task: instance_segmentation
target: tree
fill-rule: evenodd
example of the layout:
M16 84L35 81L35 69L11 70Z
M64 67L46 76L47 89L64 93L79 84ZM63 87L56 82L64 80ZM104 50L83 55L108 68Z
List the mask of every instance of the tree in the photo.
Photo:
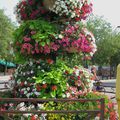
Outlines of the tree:
M120 62L120 41L119 43L120 39L120 33L116 31L115 31L112 36L112 38L111 45L114 50L114 54L111 56L110 63L111 65L116 67Z
M90 16L92 17L88 20L87 24L88 30L89 28L92 32L93 30L94 35L95 35L97 47L97 51L93 58L93 63L95 63L99 65L108 64L110 64L110 60L111 56L113 56L116 50L115 47L116 47L115 43L113 46L112 44L115 39L115 36L117 35L113 34L115 32L113 32L111 24L109 23L105 20L104 19L103 17L94 16Z
M4 59L11 60L12 57L9 56L13 55L12 50L12 46L11 46L13 39L13 33L15 26L14 25L8 17L4 14L4 10L0 9L0 58Z

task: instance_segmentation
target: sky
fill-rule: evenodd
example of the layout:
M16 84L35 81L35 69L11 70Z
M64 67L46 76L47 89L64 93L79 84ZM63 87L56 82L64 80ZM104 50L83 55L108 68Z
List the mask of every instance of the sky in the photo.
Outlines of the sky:
M113 27L115 27L120 26L120 0L91 0L93 4L93 14L100 16L104 16L105 19L109 22L110 22ZM16 22L15 15L13 14L15 5L16 5L19 0L0 0L0 9L5 9L5 14L11 18L13 22Z

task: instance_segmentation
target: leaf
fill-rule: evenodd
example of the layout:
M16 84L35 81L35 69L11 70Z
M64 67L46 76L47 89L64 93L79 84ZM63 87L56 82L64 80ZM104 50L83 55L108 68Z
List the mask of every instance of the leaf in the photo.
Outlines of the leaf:
M42 83L43 79L42 81L42 77L38 77L40 78L36 78L36 83Z
M47 38L46 42L49 46L50 43L50 40L48 39Z
M53 91L50 93L52 97L55 97L56 95L56 91Z
M45 42L41 42L40 45L44 47L46 43Z
M32 23L29 27L30 29L34 29L35 28L33 24Z

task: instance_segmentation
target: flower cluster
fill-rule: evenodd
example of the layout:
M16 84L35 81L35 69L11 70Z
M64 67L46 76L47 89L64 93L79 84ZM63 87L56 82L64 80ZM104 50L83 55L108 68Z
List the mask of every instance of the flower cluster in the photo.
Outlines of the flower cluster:
M69 53L80 53L80 52L89 54L89 56L91 56L96 52L96 48L95 39L92 33L90 32L85 28L81 28L79 24L75 24L74 26L68 25L68 27L63 31L61 33L58 37L58 42L64 51L67 51Z
M89 14L92 12L92 4L88 4L87 1L79 0L56 0L53 6L51 7L53 8L48 8L53 12L54 12L60 16L68 17L71 18L75 18L76 21L83 19L85 19L88 15Z
M49 20L52 18L50 17L55 18L51 16L52 12L51 14L44 6L43 0L37 1L39 0L21 0L16 6L14 12L15 10L14 14L15 12L17 20L20 24L22 22L20 21L33 20L37 19L41 17L46 19Z
M16 17L19 23L20 22L22 21L20 20L25 20L34 19L41 15L41 14L45 14L46 12L43 8L42 2L40 1L41 2L37 2L37 0L24 0L23 2L23 0L19 2L16 6L15 11Z
M53 20L55 17L59 17L57 15L71 18L75 18L76 21L83 19L85 19L92 11L92 4L87 2L86 0L52 0L55 1L51 3L55 3L49 7L51 8L45 9L47 8L45 2L47 1L49 4L49 1L46 0L46 1L40 0L42 1L34 0L23 0L21 1L17 4L17 5L15 9L16 19L17 17L18 22L29 20L32 20L37 19L41 17L46 19L49 20L52 18Z
M66 78L65 78L63 73L67 68L67 66L63 64L65 63L59 62L58 62L54 64L51 63L49 58L49 60L46 60L46 62L42 60L36 61L32 61L25 63L27 64L21 65L19 66L14 74L13 79L14 79L16 83L15 88L16 89L15 94L16 97L39 98L39 97L42 98L60 97L67 97L65 96L66 86Z
M66 92L67 96L67 97L72 98L79 98L84 95L85 95L92 90L93 86L92 81L92 75L89 70L86 69L82 67L75 66L73 71L72 72L71 74L69 71L65 71L65 73L67 77L68 83L68 91Z
M25 57L32 56L33 56L37 54L50 54L52 52L56 52L58 50L59 46L59 45L55 43L55 35L57 34L57 30L55 25L49 23L49 22L42 20L32 20L34 21L29 21L24 23L16 30L15 35L15 41L14 41L16 52L21 53L21 54L27 56ZM42 29L39 29L40 28Z
M106 95L102 94L98 92L93 92L89 94L89 98L97 98L95 99L100 98L98 99L103 98L105 99L105 109L104 114L105 112L105 118L109 119L110 120L116 120L117 118L117 111L115 109L115 103L113 103L113 101ZM96 115L98 116L98 120L100 116L100 115L101 114ZM98 105L97 106L100 110L100 105Z

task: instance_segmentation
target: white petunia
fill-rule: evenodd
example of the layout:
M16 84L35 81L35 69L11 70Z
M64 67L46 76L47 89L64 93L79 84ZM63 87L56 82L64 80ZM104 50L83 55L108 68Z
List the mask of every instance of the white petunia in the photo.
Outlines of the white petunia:
M63 35L59 34L58 38L59 37L61 40L63 37Z
M39 92L35 92L35 96L36 94L37 96L41 94Z
M31 90L30 89L30 87L27 87L27 91Z
M67 93L67 98L71 97L70 96L70 93Z
M29 93L25 95L28 97L29 98L31 94L32 93Z
M23 82L26 84L24 85L27 85L27 81Z

